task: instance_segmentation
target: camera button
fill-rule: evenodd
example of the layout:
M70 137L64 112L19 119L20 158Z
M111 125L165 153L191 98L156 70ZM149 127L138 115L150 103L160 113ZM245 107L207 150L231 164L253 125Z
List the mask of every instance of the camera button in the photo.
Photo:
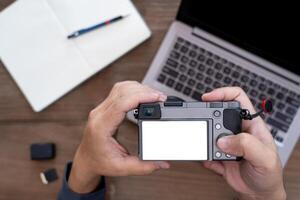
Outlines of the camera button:
M216 117L220 117L221 116L221 112L218 110L217 110L213 112L213 115Z
M215 155L218 159L219 158L222 156L222 153L218 151L215 153Z
M215 126L216 129L219 130L221 129L221 124L217 123Z
M228 158L229 158L233 157L229 154L226 154L227 159Z

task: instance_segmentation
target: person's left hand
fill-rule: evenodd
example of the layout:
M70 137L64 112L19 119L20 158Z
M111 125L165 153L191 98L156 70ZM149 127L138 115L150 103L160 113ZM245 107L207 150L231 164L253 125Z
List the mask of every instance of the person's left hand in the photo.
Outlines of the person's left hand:
M88 193L94 190L99 183L101 176L116 176L139 175L149 174L155 170L169 168L169 164L166 162L145 162L141 161L135 156L131 156L113 137L119 126L124 119L127 112L135 108L141 103L165 101L167 97L160 92L138 83L136 82L128 81L115 84L107 99L90 113L88 123L81 143L76 153L68 183L70 187L74 192L81 193Z

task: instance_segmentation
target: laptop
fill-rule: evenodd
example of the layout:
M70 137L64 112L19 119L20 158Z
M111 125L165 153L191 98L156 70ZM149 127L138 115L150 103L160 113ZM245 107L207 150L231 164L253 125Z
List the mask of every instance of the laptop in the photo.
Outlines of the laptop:
M227 1L209 5L196 1L182 0L176 19L171 25L159 50L143 81L143 83L160 90L169 95L176 96L187 101L200 100L202 94L223 86L239 86L247 93L253 104L258 110L261 101L266 98L271 99L274 105L274 112L264 118L269 127L277 145L281 161L284 166L300 136L300 85L300 61L297 50L300 45L299 40L299 30L295 27L300 17L298 12L293 10L298 7L282 2L277 6L273 1L271 9L269 4L265 6L254 2L231 3ZM278 13L285 13L284 16Z

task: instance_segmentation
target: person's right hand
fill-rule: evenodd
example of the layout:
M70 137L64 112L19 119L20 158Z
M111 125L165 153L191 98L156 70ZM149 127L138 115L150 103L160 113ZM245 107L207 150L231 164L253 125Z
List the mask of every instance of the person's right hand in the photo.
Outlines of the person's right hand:
M279 200L286 199L286 194L283 183L282 168L277 152L275 144L271 135L263 120L259 117L249 121L243 121L242 132L244 132L237 135L227 136L219 139L217 145L224 152L236 156L241 156L245 159L241 161L225 161L221 162L217 161L208 161L204 162L204 166L222 176L235 191L239 193L239 199L258 199ZM243 90L237 87L226 87L217 89L209 93L203 95L202 100L205 101L230 101L234 100L240 102L242 108L249 109L251 113L255 113L255 109L247 96Z

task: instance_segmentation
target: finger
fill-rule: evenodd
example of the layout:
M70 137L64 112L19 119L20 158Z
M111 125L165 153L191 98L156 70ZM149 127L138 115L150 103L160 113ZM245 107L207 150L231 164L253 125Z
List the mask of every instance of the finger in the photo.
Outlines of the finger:
M136 156L129 156L125 158L124 157L123 168L124 171L123 171L125 175L144 175L149 174L156 170L161 169L167 169L171 166L166 162L160 161L155 162L151 161L143 161L139 160Z
M143 91L142 89L141 89L136 92L125 96L121 99L120 100L115 102L115 105L118 111L124 113L125 113L137 107L139 104L144 103L148 103L161 101L165 101L167 98L167 96L154 92Z
M205 101L238 101L240 102L242 107L250 110L250 112L255 112L255 110L251 102L246 94L241 88L237 87L223 87L225 88L220 88L216 89L209 93L207 93L202 96L202 100Z
M247 109L252 113L256 112L250 100L246 94L241 88L237 87L225 87L223 88L219 88L209 93L203 95L202 99L205 101L236 101L240 102L242 108ZM243 121L243 131L245 131L251 133L257 137L264 143L268 145L273 146L273 140L271 136L270 135L269 131L264 122L260 117L259 117L249 121Z
M237 135L227 136L220 138L217 143L218 146L222 151L231 155L243 157L244 159L248 161L254 166L259 167L263 167L269 165L271 157L271 152L263 143L253 136L249 134L245 133L242 133Z
M98 106L94 109L95 111L100 110L100 107L103 111L103 108L107 109L111 106L113 102L125 96L131 96L140 91L144 91L150 93L155 93L163 96L163 93L148 86L144 85L141 84L136 81L122 81L124 82L119 82L114 85L107 98Z
M225 172L225 169L222 163L218 161L204 161L203 164L204 167L215 172L216 173L223 176Z

